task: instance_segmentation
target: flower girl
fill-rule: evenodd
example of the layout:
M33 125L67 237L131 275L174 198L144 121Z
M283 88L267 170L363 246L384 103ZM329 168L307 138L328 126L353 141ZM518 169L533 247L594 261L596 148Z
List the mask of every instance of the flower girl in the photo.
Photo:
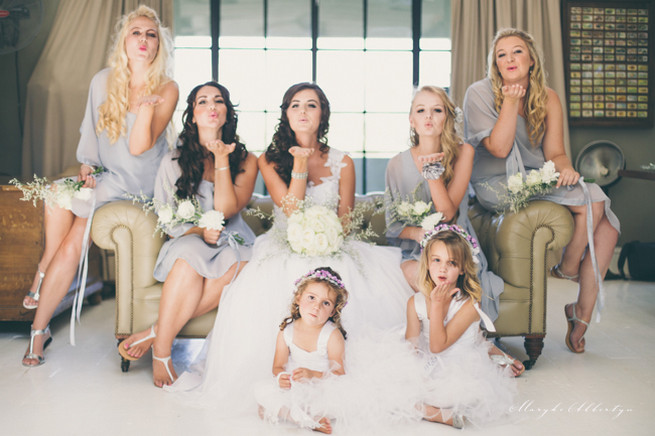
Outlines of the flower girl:
M347 302L348 294L338 273L327 267L320 267L310 271L297 281L290 314L281 324L277 338L273 366L274 384L269 382L256 387L255 394L259 407L259 413L262 418L274 423L278 423L280 418L291 421L302 427L309 428L328 434L332 432L330 419L322 411L318 411L311 401L320 397L321 387L320 380L331 375L344 375L345 331L341 324L341 312Z
M510 368L496 366L488 356L490 344L483 338L479 325L480 318L488 330L494 331L491 321L479 308L481 289L476 272L476 264L473 258L476 241L461 228L455 225L441 224L425 234L419 264L418 285L421 291L409 299L407 307L407 318L406 337L423 354L426 383L421 395L424 419L461 428L465 418L475 425L487 423L507 413L514 399L516 389Z

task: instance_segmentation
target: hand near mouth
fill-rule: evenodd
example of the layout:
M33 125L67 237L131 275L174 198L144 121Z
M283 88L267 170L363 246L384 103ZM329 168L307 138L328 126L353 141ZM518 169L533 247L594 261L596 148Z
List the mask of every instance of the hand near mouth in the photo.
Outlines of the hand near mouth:
M160 104L164 102L164 100L161 96L152 94L154 95L143 96L138 99L136 103L136 107L138 108L142 106L155 106Z
M205 144L205 146L208 150L214 154L215 158L219 158L222 157L227 156L235 150L236 144L234 143L229 144L225 144L222 140L216 139Z
M441 153L436 153L425 155L419 155L418 158L419 162L422 164L441 161L444 156L444 152L439 152Z
M298 146L294 146L289 149L289 153L295 158L303 158L307 159L314 152L314 148L306 148Z
M511 85L506 85L501 88L501 90L505 99L519 100L524 97L526 93L526 89L522 85L518 84L513 84Z
M430 301L432 305L440 305L449 304L453 296L458 292L459 292L459 288L455 287L451 289L452 283L446 282L442 282L434 287L430 294Z

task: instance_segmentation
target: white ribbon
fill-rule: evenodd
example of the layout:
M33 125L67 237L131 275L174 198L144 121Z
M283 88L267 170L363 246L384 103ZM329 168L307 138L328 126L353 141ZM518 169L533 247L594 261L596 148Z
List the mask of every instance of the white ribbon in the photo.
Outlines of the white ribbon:
M587 211L586 223L587 227L587 234L589 250L589 256L590 254L595 279L598 286L598 295L596 301L596 322L600 322L602 308L604 307L605 299L603 282L597 262L594 243L592 205L591 197L587 186L581 175L578 182L583 189Z
M473 306L478 313L480 317L482 322L484 323L485 329L489 332L496 332L495 326L489 316L481 310L478 303L476 302Z
M77 274L76 281L77 286L71 310L70 328L69 337L71 345L75 347L75 319L80 324L80 316L83 304L84 297L88 272L88 253L90 246L90 231L96 203L96 196L94 188L91 201L91 209L87 221L84 233Z
M239 242L237 241L233 232L227 232L226 234L228 246L232 248L235 251L237 259L237 267L235 272L233 276L227 286L229 287L235 280L239 272L239 266L241 261L239 247Z

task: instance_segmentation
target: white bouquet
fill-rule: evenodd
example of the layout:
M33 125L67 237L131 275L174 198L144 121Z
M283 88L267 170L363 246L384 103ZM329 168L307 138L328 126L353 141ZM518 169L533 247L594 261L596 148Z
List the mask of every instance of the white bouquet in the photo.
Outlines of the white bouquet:
M296 210L288 219L287 234L287 240L292 250L297 253L309 256L325 256L337 252L342 246L344 239L344 234L341 221L334 211L323 206L315 205Z
M24 184L14 178L8 182L14 185L23 192L22 201L32 201L35 207L38 200L43 200L48 207L56 206L64 209L71 210L72 206L72 201L74 198L84 201L91 199L93 192L92 188L83 187L84 181L76 181L72 178L67 178L51 182L46 178L40 178L34 175L33 181ZM94 176L99 174L104 171L104 168L98 167L90 174Z
M432 206L432 202L425 202L420 200L416 201L404 201L400 200L392 203L390 207L394 221L400 221L408 225L421 227L426 231L434 228L443 218L443 214L440 212L430 213Z
M515 213L527 205L530 200L536 196L543 195L551 191L556 184L560 173L555 171L555 167L553 161L547 161L541 169L537 170L532 170L524 177L520 172L508 177L506 192L498 196L500 200L499 208L502 210L509 210Z

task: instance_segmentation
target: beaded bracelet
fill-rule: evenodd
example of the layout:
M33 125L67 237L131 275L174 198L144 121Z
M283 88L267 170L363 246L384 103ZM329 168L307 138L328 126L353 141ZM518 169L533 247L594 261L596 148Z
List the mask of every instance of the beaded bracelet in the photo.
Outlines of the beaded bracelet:
M422 169L422 173L423 177L427 180L438 180L445 170L442 163L439 160L434 162L428 162L424 163Z
M299 180L306 179L308 176L308 172L298 172L292 171L291 173L291 177L297 179L301 179Z

